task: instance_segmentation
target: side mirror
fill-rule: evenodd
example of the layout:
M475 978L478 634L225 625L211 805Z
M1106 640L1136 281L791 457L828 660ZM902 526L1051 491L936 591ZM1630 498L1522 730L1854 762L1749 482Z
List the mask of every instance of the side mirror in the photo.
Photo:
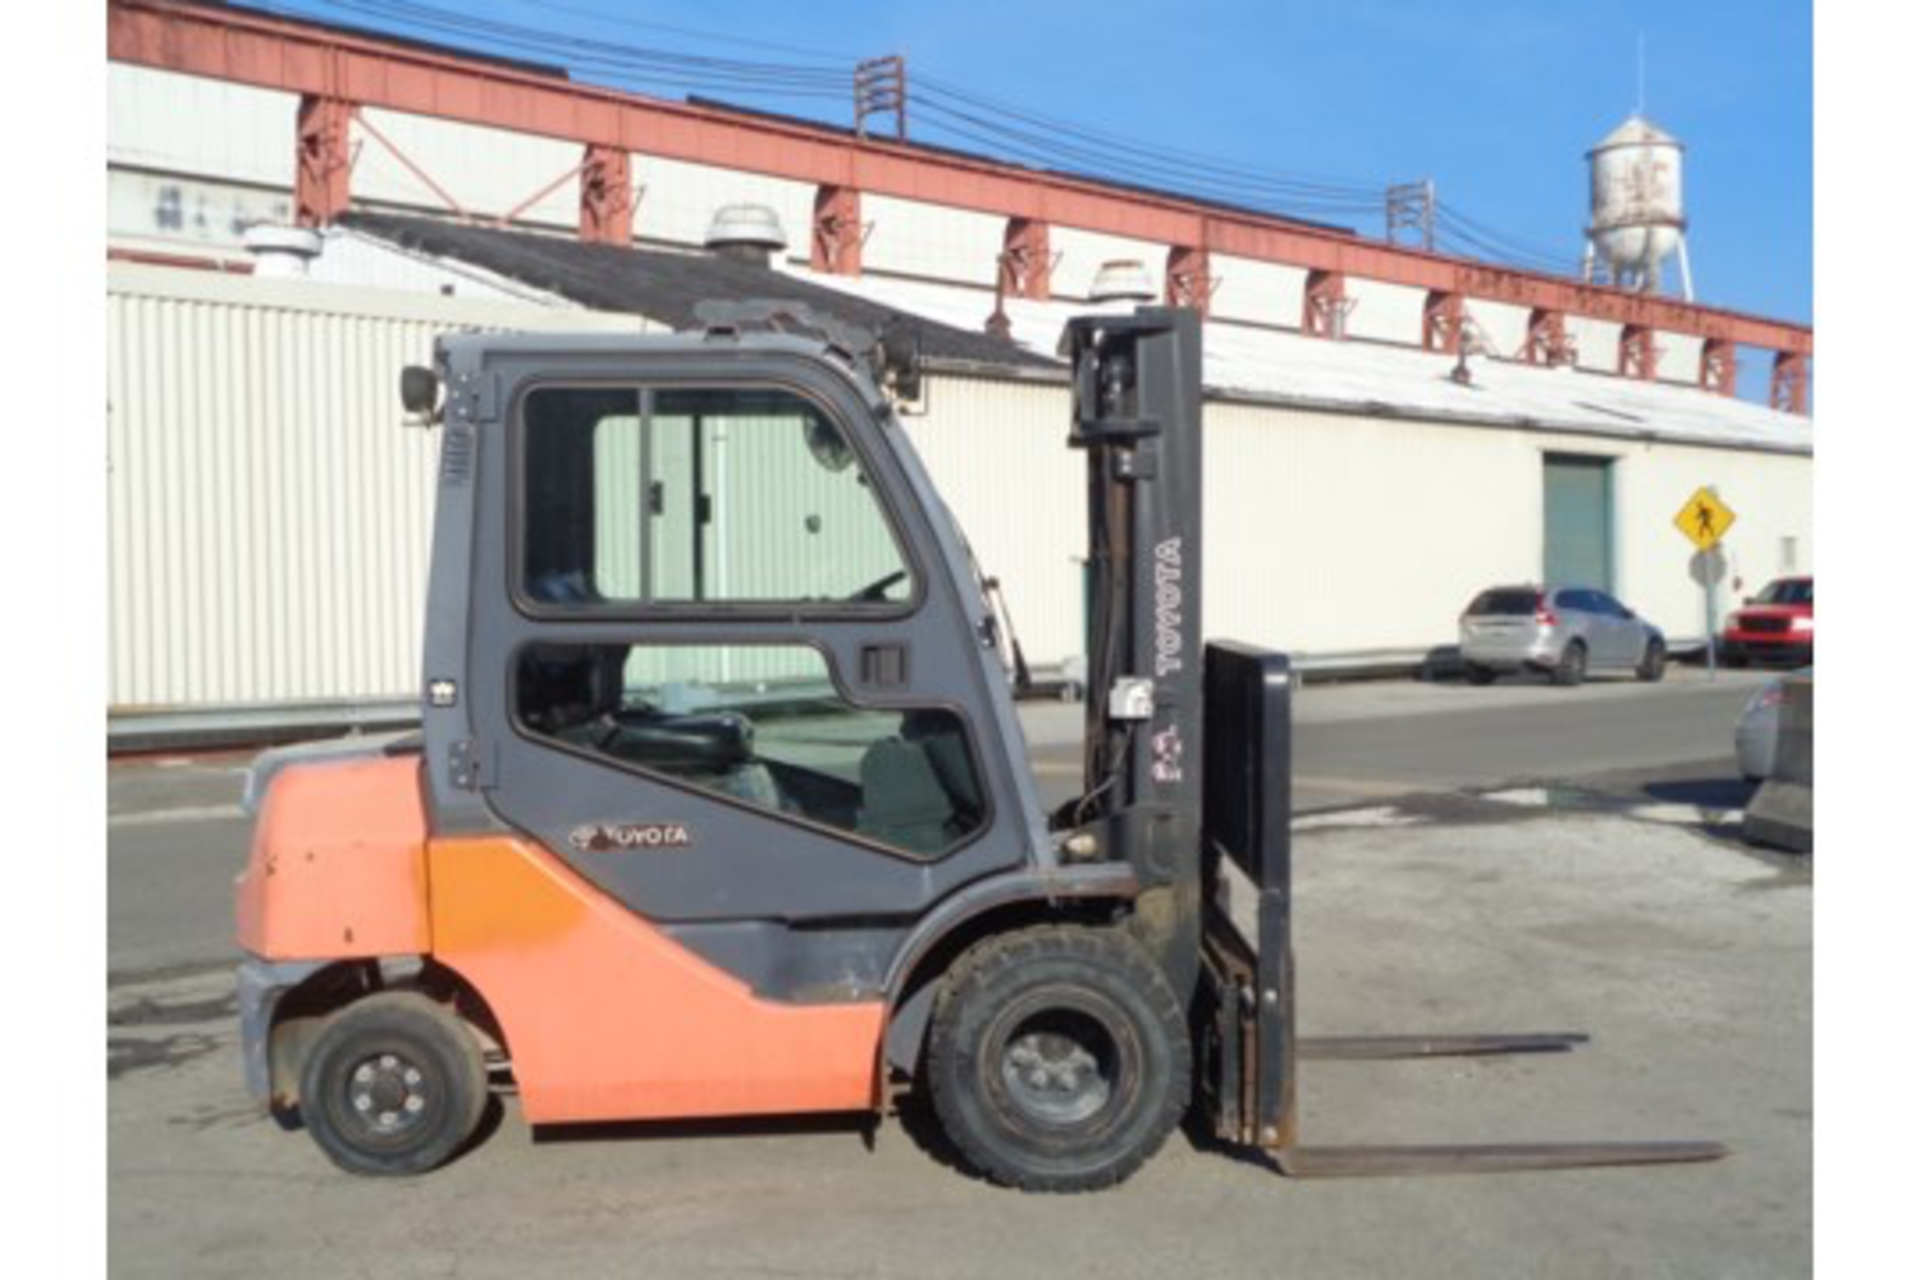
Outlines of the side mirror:
M407 366L401 371L400 396L405 413L403 425L427 428L440 421L440 383L437 374L430 369L418 366Z

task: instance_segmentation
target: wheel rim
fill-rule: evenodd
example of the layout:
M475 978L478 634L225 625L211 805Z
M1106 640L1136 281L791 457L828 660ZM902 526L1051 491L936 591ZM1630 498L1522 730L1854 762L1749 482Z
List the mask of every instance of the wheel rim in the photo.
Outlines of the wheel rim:
M1584 674L1586 662L1585 648L1575 645L1568 650L1565 659L1565 667L1568 675L1576 678Z
M357 1061L347 1075L345 1085L347 1112L355 1126L366 1136L382 1142L401 1141L421 1130L428 1123L436 1098L428 1071L422 1064L399 1052L389 1050L369 1055Z
M1079 1009L1045 1009L1020 1020L1002 1043L998 1057L998 1075L1006 1098L1025 1118L1053 1127L1082 1126L1112 1106L1122 1081L1121 1055L1113 1036L1101 1020Z

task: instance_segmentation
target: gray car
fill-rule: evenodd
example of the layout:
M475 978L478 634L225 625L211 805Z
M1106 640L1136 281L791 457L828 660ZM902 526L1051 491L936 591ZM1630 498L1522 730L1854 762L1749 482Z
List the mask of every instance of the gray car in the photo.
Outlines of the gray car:
M1662 633L1607 593L1587 587L1518 585L1492 588L1477 595L1459 621L1460 650L1470 681L1486 685L1501 674L1532 670L1546 671L1558 685L1578 685L1592 671L1630 672L1646 682L1662 679L1668 652Z

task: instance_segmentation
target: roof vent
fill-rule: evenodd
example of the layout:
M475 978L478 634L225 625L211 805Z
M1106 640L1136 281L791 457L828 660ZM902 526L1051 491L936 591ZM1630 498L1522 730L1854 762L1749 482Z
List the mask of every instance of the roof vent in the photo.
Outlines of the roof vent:
M705 236L705 246L717 255L737 261L763 266L769 265L772 254L787 247L787 238L775 211L766 205L741 203L723 206L715 213Z
M1121 302L1152 302L1156 295L1152 281L1143 263L1136 259L1112 260L1103 263L1096 274L1089 293L1089 300L1096 303Z
M243 234L243 243L254 258L256 276L262 278L300 278L307 276L310 263L321 254L322 239L316 231L303 227L261 223L248 227Z

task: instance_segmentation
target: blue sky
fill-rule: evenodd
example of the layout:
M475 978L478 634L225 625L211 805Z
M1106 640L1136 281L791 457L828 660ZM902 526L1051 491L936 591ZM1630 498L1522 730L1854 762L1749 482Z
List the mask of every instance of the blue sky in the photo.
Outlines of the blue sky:
M1359 188L1432 177L1442 204L1533 248L1578 260L1587 197L1584 151L1633 110L1637 97L1636 44L1645 36L1647 114L1686 143L1686 194L1693 273L1701 302L1806 322L1812 309L1812 16L1807 0L1574 3L1551 0L1345 0L1341 3L1122 0L754 3L693 0L269 0L268 7L487 47L499 42L470 24L457 36L417 25L435 10L574 36L706 56L819 67L885 53L904 53L910 73L1056 121L1220 160L1237 168ZM833 97L781 99L733 93L742 102L848 123L849 106ZM949 130L963 125L950 98L944 119L931 107L913 118L913 137L984 150ZM1380 215L1340 210L1328 218L1377 235ZM651 85L663 97L685 91Z

